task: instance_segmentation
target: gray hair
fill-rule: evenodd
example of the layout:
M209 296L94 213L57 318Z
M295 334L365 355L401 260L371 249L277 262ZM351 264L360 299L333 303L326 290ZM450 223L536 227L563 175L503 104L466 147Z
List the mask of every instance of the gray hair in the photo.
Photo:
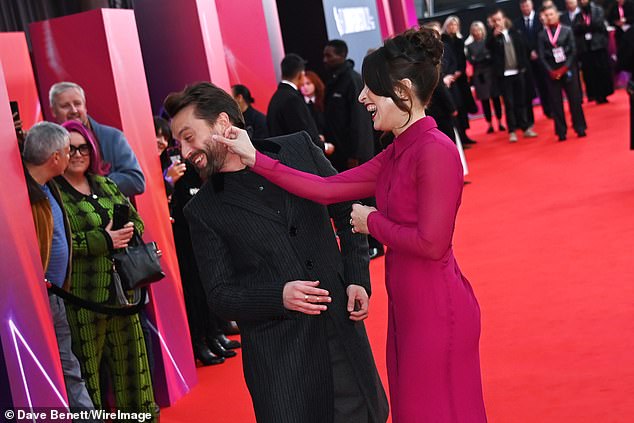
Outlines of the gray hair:
M64 82L59 82L51 86L49 93L49 100L51 108L55 105L55 100L58 95L70 89L77 89L81 95L85 103L86 99L84 90L81 86L73 82L62 81Z
M25 162L35 165L40 165L47 161L55 152L63 149L68 141L70 136L68 131L60 125L50 122L45 122L36 123L27 133L24 143L22 156Z

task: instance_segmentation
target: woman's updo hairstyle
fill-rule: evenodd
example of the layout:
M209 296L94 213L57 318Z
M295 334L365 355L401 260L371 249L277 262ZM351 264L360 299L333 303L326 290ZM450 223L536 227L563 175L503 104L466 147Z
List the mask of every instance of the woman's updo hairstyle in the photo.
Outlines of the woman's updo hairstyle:
M427 105L439 80L441 62L444 46L437 31L429 28L421 28L408 30L392 38L385 41L383 46L365 57L362 67L362 76L365 83L372 92L377 95L391 98L399 109L409 114L410 120L412 104L406 101L416 96L423 106ZM400 81L407 78L413 82L411 90Z

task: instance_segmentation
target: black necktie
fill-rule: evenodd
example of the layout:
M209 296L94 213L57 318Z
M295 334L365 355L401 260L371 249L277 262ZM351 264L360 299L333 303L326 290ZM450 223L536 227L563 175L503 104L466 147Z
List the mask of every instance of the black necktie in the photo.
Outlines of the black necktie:
M528 31L529 29L529 32L531 28L530 25L530 18L526 17L528 18L525 18L525 25Z

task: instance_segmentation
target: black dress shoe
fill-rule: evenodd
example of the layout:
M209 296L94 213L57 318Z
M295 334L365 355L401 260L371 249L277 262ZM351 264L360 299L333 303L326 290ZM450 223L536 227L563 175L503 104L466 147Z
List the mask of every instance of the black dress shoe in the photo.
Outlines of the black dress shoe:
M500 123L498 127L499 127L499 131L506 131L507 128L502 124Z
M474 144L478 143L476 141L471 139L467 137L466 136L464 140L461 140L463 145L467 145Z
M238 335L240 332L239 328L236 322L234 321L227 321L223 327L222 330L223 331L225 335Z
M578 137L581 138L586 137L587 135L585 131L581 131L577 133Z
M198 342L193 345L193 349L195 358L201 362L204 366L220 364L224 362L225 358L215 355L208 347L204 342Z
M225 349L229 350L239 348L241 347L241 343L238 341L232 340L228 338L223 334L221 334L216 337L220 342L220 343Z
M560 135L559 137L558 135L558 140L561 142L566 140L566 138L567 140L566 135Z
M494 132L494 130L493 126L489 126L488 131L487 129L487 134L495 133Z
M227 350L220 342L218 338L207 338L207 344L212 353L220 357L228 358L235 357L237 354L234 350Z

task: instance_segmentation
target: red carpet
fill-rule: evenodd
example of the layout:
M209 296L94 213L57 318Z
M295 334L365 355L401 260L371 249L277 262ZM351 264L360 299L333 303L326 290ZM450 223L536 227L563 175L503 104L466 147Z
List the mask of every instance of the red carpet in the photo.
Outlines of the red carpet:
M567 142L557 143L552 122L537 115L539 138L509 145L506 134L486 135L484 121L475 121L469 134L480 142L466 153L470 172L456 229L455 250L463 271L471 281L481 304L483 320L481 348L484 389L489 421L493 423L634 423L634 153L628 151L629 133L627 95L620 90L607 105L585 104L588 138L578 140L572 130ZM180 422L247 423L255 421L237 357L219 366L198 369L199 384L173 407L162 409L162 422ZM367 324L376 360L385 383L386 296L383 281L383 260L372 262L374 294Z

